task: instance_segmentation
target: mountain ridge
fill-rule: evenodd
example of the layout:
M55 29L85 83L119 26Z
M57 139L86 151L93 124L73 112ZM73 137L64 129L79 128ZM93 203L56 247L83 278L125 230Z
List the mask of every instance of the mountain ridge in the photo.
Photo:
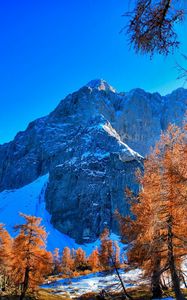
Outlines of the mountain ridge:
M60 101L59 105L49 114L30 123L25 131L19 132L13 141L0 146L0 190L20 188L34 181L39 177L49 173L49 181L45 195L46 207L51 216L51 221L55 228L73 238L79 243L95 241L106 225L116 234L118 230L117 221L112 217L116 208L123 214L129 214L129 205L124 195L124 190L127 185L137 193L139 187L135 178L135 172L137 168L143 168L143 157L149 153L150 149L159 138L161 131L166 129L169 123L182 124L187 106L187 90L181 88L164 97L156 93L151 94L139 89L134 89L127 93L117 93L105 80L94 80ZM76 226L80 219L81 221L79 230Z
M128 91L119 91L119 92L109 84L108 84L106 80L102 79L96 79L89 81L89 82L76 91L77 92L83 88L86 87L94 88L90 86L89 87L90 83L95 82L102 82L104 81L110 87L111 91L114 90L114 93L121 95L122 94L128 94L133 92L137 90L138 91L142 91L147 94L153 95L157 95L159 97L163 98L163 100L166 98L170 97L173 93L187 91L187 89L182 87L175 89L169 93L162 95L158 92L150 92L146 91L142 88L134 88ZM4 143L0 143L0 146L2 146L11 142L13 142L17 135L18 134L26 131L27 129L30 125L31 124L36 121L47 117L50 113L48 114L37 118L29 122L26 128L23 130L18 131L14 137L11 140ZM65 99L66 99L66 97L60 100L59 99L59 103ZM67 95L69 96L73 94L71 93Z

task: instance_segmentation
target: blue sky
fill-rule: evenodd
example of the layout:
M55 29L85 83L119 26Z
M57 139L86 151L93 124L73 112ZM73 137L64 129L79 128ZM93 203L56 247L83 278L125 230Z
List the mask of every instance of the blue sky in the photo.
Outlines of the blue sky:
M139 87L152 92L156 91L165 94L182 85L182 81L176 80L177 72L175 67L176 61L182 61L179 51L167 57L154 56L152 60L146 56L137 55L131 50L124 34L119 34L120 30L125 24L126 20L121 16L126 9L129 1L123 0L30 0L7 0L0 2L0 108L0 143L6 142L12 139L18 131L24 130L29 122L36 118L47 114L54 109L61 99L69 93L78 89L89 81L96 78L102 78L106 80L119 91L127 91L135 87ZM186 31L187 22L177 28L181 44L180 52L187 53Z

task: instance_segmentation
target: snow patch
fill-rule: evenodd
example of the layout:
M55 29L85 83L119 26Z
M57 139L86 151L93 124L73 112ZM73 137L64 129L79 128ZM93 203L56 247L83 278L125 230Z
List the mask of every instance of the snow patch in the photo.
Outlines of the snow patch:
M119 280L115 273L98 272L98 273L91 274L83 276L77 277L67 281L67 279L61 279L51 283L43 285L42 287L45 288L51 288L56 290L56 294L61 294L65 292L69 294L72 297L76 297L89 292L94 292L98 293L102 291L103 289L106 291L110 292L114 291L118 286L118 290L120 288L119 285ZM122 270L119 271L126 287L131 287L137 285L129 282L138 281L141 274L140 270L136 270L130 271L126 273Z
M13 190L7 190L0 193L0 222L6 225L6 228L13 238L17 233L13 229L14 225L23 223L23 218L19 214L19 212L30 215L34 215L42 218L42 224L45 228L48 233L47 246L48 250L52 250L57 247L62 249L66 246L73 248L77 248L78 246L75 241L66 235L61 233L53 227L50 222L51 216L47 211L45 207L45 198L44 200L46 186L48 181L48 174L38 178L36 181L21 188Z
M14 225L23 223L23 218L19 215L19 211L25 214L37 216L42 218L42 224L45 228L48 234L47 243L47 249L51 251L58 247L61 251L65 246L76 249L81 246L88 256L93 250L100 245L100 241L96 240L95 242L82 245L77 244L73 239L57 230L53 226L50 222L51 216L48 212L45 207L45 191L47 186L49 175L47 174L40 177L33 182L21 188L12 190L6 190L0 193L0 223L5 224L8 231L13 237L17 234L14 230ZM119 241L119 237L115 234L111 234L111 239ZM97 205L93 202L93 206Z
M97 150L97 151L93 153L93 152L88 151L84 152L82 156L81 157L82 160L87 158L91 156L92 157L94 157L98 159L99 160L101 160L105 158L110 156L110 153L108 152L101 151Z
M103 129L111 136L115 138L118 142L119 145L123 147L119 153L119 159L125 162L130 161L135 159L138 160L143 159L143 157L136 152L132 150L129 146L122 141L120 136L116 131L111 125L108 121L107 123L103 125Z
M98 89L99 91L103 90L106 91L110 91L114 93L116 93L116 90L105 81L106 80L100 79L96 79L91 81L86 85L88 88L94 89Z
M119 141L121 141L120 137L118 133L116 131L111 125L108 121L107 123L103 125L103 129L111 136L115 138Z

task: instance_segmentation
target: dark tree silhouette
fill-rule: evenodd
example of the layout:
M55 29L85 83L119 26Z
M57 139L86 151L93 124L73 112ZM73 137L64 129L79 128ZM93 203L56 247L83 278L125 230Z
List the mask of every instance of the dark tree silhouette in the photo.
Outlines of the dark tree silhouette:
M171 52L177 47L179 46L179 42L177 38L177 34L174 27L176 23L181 22L184 18L184 5L183 0L157 0L159 1L151 0L136 0L136 3L132 11L126 13L123 15L129 17L129 22L127 28L127 32L129 36L130 44L132 44L136 52L147 53L151 55L157 53L166 55ZM126 30L125 26L122 31Z

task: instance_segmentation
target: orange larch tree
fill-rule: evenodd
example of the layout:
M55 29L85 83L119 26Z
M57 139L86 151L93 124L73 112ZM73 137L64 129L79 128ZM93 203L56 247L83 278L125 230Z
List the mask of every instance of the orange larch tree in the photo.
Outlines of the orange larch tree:
M3 290L4 291L9 283L9 278L11 266L11 262L12 246L12 239L9 234L4 227L4 225L2 224L0 224L0 278L1 290Z
M53 274L59 274L62 270L61 260L59 252L59 248L55 248L53 254Z
M83 270L87 269L87 265L86 254L84 250L82 248L78 248L75 253L75 256L74 265L76 269L76 270L81 271L85 271Z
M101 244L99 250L99 258L100 264L103 269L107 269L111 267L111 258L113 255L113 244L111 239L110 241L109 235L109 231L106 227L102 233L101 232L100 238Z
M91 267L92 271L98 271L100 268L99 253L98 248L94 249L88 258L88 265Z
M170 125L166 134L162 135L161 140L156 146L154 151L145 161L145 167L143 176L139 173L138 177L142 188L137 198L130 195L131 201L131 207L133 218L120 218L122 237L124 241L129 243L128 258L129 263L137 267L141 267L146 275L151 278L152 291L154 296L161 297L161 274L169 270L176 297L176 299L184 299L180 289L181 266L187 251L186 243L187 241L187 230L186 226L187 216L187 155L186 128L180 130L178 127Z
M158 146L160 151L161 161L161 166L160 170L161 174L161 189L162 205L160 208L160 218L162 221L162 227L161 227L163 239L166 238L167 258L167 262L170 272L173 286L175 293L176 299L185 299L181 292L180 288L181 266L185 256L187 255L187 229L186 225L187 221L187 168L187 145L186 126L184 126L184 131L175 126L170 126L167 133L163 135L161 141Z
M24 218L25 222L24 224L18 225L15 226L15 230L20 232L19 233L14 240L12 254L13 254L12 275L12 279L14 282L15 286L20 287L21 291L20 300L24 299L25 295L28 290L35 290L44 280L45 276L49 274L52 270L52 254L45 249L46 243L46 238L47 234L43 226L40 225L41 219L33 216L29 216L24 214L19 214Z
M155 213L160 199L160 195L156 193L159 189L159 178L156 167L157 167L157 162L153 160L154 155L151 155L144 163L144 175L142 178L139 170L137 174L139 181L143 188L142 189L138 196L134 196L127 188L126 193L130 199L131 207L131 211L134 218L128 217L119 217L122 235L122 242L128 245L128 251L127 253L128 263L131 268L142 268L144 272L145 277L151 280L151 285L153 297L160 298L162 295L160 280L161 270L161 259L159 254L160 252L162 240L160 240L157 218ZM154 195L155 202L152 202L152 195Z
M120 263L120 249L118 244L117 241L113 242L109 237L109 231L106 227L102 233L101 232L100 238L101 244L99 250L99 259L101 267L105 268L103 269L113 268L114 266L119 267Z
M72 256L71 251L69 247L65 247L62 254L62 272L66 275L70 277L73 275L74 267L74 258Z

